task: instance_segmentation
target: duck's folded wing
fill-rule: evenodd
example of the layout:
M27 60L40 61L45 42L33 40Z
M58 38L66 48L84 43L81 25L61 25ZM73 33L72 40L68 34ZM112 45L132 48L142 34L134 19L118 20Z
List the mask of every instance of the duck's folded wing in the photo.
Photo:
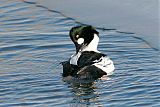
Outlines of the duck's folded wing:
M112 60L108 57L102 57L98 60L93 61L96 63L92 64L97 67L103 71L107 73L107 75L112 75L115 68Z
M63 67L63 75L62 73L63 77L69 76L73 76L75 73L76 75L76 73L78 70L78 66L70 64L70 62L68 61L63 61L65 62L61 62L61 63Z
M86 80L90 79L88 80L92 79L91 80L100 78L101 77L104 75L108 74L107 73L102 71L102 70L93 65L88 65L90 66L86 66L81 69L77 72L77 78L82 79L88 79Z
M91 65L95 63L95 61L99 61L101 57L105 57L105 55L103 54L92 51L85 51L84 53L83 51L77 62L78 67L82 67Z

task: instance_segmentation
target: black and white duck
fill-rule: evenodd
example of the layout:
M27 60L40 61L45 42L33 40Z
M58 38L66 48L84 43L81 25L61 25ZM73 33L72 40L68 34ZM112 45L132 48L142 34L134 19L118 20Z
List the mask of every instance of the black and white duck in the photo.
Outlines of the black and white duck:
M71 39L75 45L76 49L76 52L70 57L68 61L62 62L63 68L63 77L71 76L72 77L80 79L97 79L103 76L104 75L112 75L115 68L112 60L106 55L98 51L97 48L99 41L99 33L94 27L90 26L76 26L78 27L74 27L71 29L69 34Z

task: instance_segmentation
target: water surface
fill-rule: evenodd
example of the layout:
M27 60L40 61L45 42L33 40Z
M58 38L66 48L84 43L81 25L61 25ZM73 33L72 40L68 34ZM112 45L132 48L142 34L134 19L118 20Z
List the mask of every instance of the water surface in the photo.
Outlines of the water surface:
M17 0L1 0L0 9L0 107L24 107L22 106L34 107L44 106L55 107L108 107L106 106L116 107L120 106L127 107L131 106L158 107L160 106L160 83L159 52L153 49L142 40L136 38L131 34L120 33L113 31L103 31L99 30L100 36L99 50L111 57L115 64L116 69L114 75L92 82L86 83L69 83L64 81L61 75L62 71L62 67L59 63L62 61L66 60L74 53L75 49L73 44L70 40L68 34L70 28L78 24L71 18L67 18L56 12L50 11L44 8L40 7Z
M160 44L159 46L160 37L159 14L159 0L97 0L75 0L58 0L60 1L55 0L49 1L51 0L26 0L24 1L29 1L33 3L33 2L46 8L52 9L53 10L57 10L68 16L73 17L78 21L82 22L86 24L89 24L103 28L114 28L118 30L119 31L127 32L131 32L137 34L134 36L141 38L147 42L148 44L157 49L160 50Z

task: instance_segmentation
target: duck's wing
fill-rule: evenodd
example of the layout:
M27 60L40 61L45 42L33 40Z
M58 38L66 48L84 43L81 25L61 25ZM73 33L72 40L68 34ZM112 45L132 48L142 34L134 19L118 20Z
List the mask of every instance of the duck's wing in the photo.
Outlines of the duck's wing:
M83 67L88 66L93 64L97 61L99 61L101 57L103 57L107 56L101 53L99 53L92 51L86 51L82 52L82 53L77 62L78 67L82 68Z
M108 74L106 75L112 75L115 68L112 60L108 57L102 57L98 60L94 61L95 63L93 65L105 72Z
M82 79L82 80L85 79L90 80L94 80L99 78L103 76L104 75L106 75L106 72L105 72L93 65L88 65L90 66L86 66L80 69L77 73L77 78Z
M99 53L91 51L92 52L83 52L78 61L78 66L82 68L86 66L94 65L95 66L104 72L108 75L112 75L115 68L112 60L107 56L101 53Z
M72 76L75 75L78 70L78 66L70 64L70 62L68 61L63 61L65 62L61 62L61 63L63 67L63 72L62 76L64 77L68 76Z

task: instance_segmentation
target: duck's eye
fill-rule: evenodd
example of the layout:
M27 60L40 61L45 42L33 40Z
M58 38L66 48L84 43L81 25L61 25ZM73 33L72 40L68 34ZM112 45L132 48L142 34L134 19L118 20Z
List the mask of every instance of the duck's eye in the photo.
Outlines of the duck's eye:
M79 35L76 35L76 38L79 38Z

